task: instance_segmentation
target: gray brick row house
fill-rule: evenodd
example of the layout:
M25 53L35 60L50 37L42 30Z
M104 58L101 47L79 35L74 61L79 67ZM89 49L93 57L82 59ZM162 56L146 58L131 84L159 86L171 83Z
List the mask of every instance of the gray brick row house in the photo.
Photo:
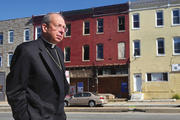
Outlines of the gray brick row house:
M33 39L33 35L34 31L32 23L31 17L25 17L27 18L22 18L12 19L0 21L0 101L4 101L6 99L5 96L5 83L6 75L8 74L9 70L10 62L15 49L17 45L21 44L20 43L29 41Z

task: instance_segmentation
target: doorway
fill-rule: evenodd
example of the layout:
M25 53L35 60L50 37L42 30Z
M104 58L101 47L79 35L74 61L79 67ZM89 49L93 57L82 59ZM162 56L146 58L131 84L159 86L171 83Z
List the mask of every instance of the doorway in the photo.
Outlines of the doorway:
M142 75L138 73L139 74L134 74L134 92L141 92L142 90Z

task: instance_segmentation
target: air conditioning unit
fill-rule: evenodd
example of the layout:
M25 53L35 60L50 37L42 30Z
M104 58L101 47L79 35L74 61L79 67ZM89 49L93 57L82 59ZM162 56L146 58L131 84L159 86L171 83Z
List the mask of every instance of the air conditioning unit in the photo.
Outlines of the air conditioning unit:
M172 71L180 71L180 64L172 64Z

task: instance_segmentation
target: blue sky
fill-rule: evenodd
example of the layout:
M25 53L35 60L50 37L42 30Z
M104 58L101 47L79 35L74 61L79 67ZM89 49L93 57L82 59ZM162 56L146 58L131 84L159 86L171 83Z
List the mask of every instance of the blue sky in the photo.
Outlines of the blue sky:
M17 18L30 17L33 15L38 15L45 14L49 12L54 12L65 11L82 9L94 7L110 5L124 3L128 1L129 0L0 0L0 20L14 19Z

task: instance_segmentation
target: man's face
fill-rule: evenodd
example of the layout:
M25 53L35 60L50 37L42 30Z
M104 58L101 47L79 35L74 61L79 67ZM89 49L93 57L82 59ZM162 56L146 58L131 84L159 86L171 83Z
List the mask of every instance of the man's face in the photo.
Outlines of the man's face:
M65 23L64 19L59 15L57 14L52 14L50 17L50 21L49 25L44 24L44 28L43 32L44 32L46 37L47 37L46 39L50 42L56 44L60 42L60 40L61 42L64 36L66 26Z

